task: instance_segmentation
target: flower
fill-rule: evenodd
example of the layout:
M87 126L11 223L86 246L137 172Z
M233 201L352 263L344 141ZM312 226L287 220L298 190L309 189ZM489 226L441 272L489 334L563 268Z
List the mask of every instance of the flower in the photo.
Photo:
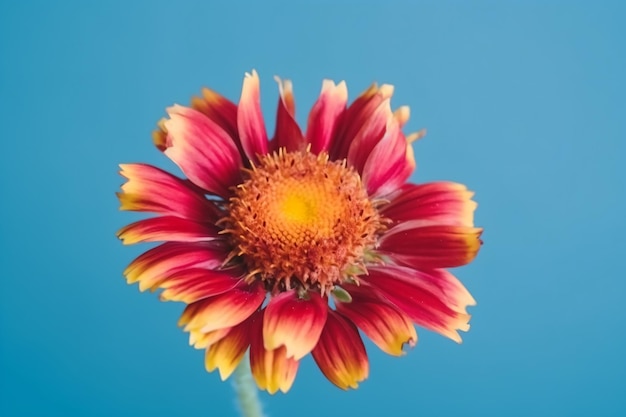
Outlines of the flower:
M464 286L445 268L461 266L473 260L479 250L481 229L474 227L472 194L465 186L448 181L416 185L406 183L415 166L411 143L425 132L404 136L402 128L409 118L408 106L391 112L392 85L372 85L347 107L347 84L324 80L320 95L309 113L306 132L302 132L295 121L292 83L277 78L279 95L275 134L269 141L260 108L259 79L255 71L245 76L238 106L209 88L193 99L190 107L175 105L167 109L168 118L161 120L153 137L156 147L177 164L188 179L182 179L153 166L142 164L122 164L121 173L127 180L118 196L123 210L157 213L158 217L137 221L117 232L123 243L165 242L137 257L124 272L128 283L139 283L139 290L161 290L160 299L186 303L179 323L189 335L191 345L206 350L205 363L208 372L218 369L222 380L230 376L249 348L252 373L258 386L272 393L291 389L301 359L310 353L326 378L342 389L354 388L369 375L369 363L359 329L387 354L402 355L404 345L412 346L418 341L414 323L460 342L458 331L469 330L467 307L476 303Z

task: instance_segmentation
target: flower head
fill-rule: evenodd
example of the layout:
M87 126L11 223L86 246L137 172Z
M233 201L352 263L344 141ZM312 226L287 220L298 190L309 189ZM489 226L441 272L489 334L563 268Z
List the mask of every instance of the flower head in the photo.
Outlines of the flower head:
M413 346L417 340L414 323L460 342L458 331L469 330L467 306L475 304L471 295L447 269L470 263L479 251L481 229L473 227L474 195L461 184L442 182L417 185L405 183L416 166L410 144L424 132L405 137L401 129L410 116L407 106L391 112L392 86L371 86L348 107L346 84L326 81L309 115L306 133L301 131L294 118L295 109L291 82L277 79L280 93L274 137L268 139L260 107L259 79L256 73L246 74L239 105L206 88L201 97L193 97L191 107L171 106L153 136L155 145L181 168L186 180L146 164L123 164L121 173L127 180L118 196L123 210L153 212L159 216L131 223L117 233L124 243L163 242L135 259L124 272L129 283L139 282L140 291L161 289L161 300L186 303L179 323L189 335L192 346L206 350L206 368L228 378L249 348L252 372L259 387L270 392L287 391L293 384L300 360L310 352L323 374L340 389L354 388L368 376L369 367L365 349L357 328L390 355L402 355L404 345Z

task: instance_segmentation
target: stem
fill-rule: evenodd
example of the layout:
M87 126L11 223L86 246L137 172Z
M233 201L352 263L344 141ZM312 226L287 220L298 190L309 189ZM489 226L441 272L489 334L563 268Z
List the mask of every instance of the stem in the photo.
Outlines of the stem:
M234 374L234 388L236 393L239 406L242 417L264 417L262 410L262 406L258 396L257 388L252 376L250 367L248 354L246 354L237 367Z

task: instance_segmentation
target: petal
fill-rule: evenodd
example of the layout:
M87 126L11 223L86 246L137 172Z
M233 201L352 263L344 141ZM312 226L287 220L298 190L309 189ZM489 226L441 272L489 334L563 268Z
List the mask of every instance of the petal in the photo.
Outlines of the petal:
M232 137L217 124L200 112L191 108L176 105L167 109L170 119L165 122L165 127L167 131L167 141L164 153L175 162L192 182L211 193L227 198L230 194L229 188L240 182L242 162L240 154Z
M257 155L265 155L268 151L268 139L260 105L260 91L258 74L253 69L252 74L245 73L245 75L237 116L237 123L243 149L249 160L254 162L257 161Z
M118 231L117 235L122 241L126 245L142 242L172 241L183 242L210 241L218 237L218 229L213 225L209 223L200 223L177 217L169 216L140 220L124 227Z
M393 116L394 118L398 123L400 127L402 127L407 123L410 118L410 107L405 105L406 106L401 106L393 112Z
M205 349L212 345L212 344L216 343L224 337L230 332L231 327L224 328L215 330L208 332L195 331L193 330L189 332L189 344L197 349Z
M244 356L247 349L250 344L250 319L248 319L230 329L226 335L218 341L207 348L205 356L205 366L208 372L211 372L219 368L220 377L224 382L233 372Z
M362 173L366 162L374 148L383 138L387 130L387 126L391 123L397 125L392 113L390 105L390 99L384 99L364 122L350 143L347 158L348 163L355 168L357 172Z
M326 321L328 309L327 301L316 292L306 292L305 298L301 298L294 289L279 294L271 299L266 309L263 325L263 333L265 348L269 350L275 349L281 346L285 346L287 356L299 360L310 352L316 345Z
M468 331L470 315L464 313L466 305L473 305L474 301L466 290L461 290L456 283L450 281L451 291L440 281L450 278L439 273L418 271L402 267L386 266L388 267L373 267L369 269L369 276L361 277L363 285L369 285L379 291L392 303L410 317L412 321L421 326L437 332L459 343L462 342L457 330Z
M222 215L215 205L204 197L200 189L189 182L176 177L158 168L144 164L121 164L120 174L129 180L121 186L123 192L117 193L121 206L121 210L151 212L179 217L201 222L214 222Z
M441 225L474 227L473 217L477 204L471 199L474 194L461 184L450 182L434 182L420 185L410 184L405 184L394 196L390 197L390 203L381 210L382 214L396 223L411 220L422 220L433 225L437 224Z
M179 301L190 304L203 299L224 293L234 288L241 283L245 274L241 269L215 270L211 270L202 268L193 268L180 271L168 276L158 287L166 289L160 295L161 301Z
M412 150L406 140L400 129L399 125L395 119L389 118L387 124L385 134L368 155L367 160L364 165L362 174L363 180L369 195L374 197L386 195L401 186L407 180L414 168L414 163Z
M276 127L274 138L277 148L284 148L289 152L305 150L307 144L295 119L295 107L292 88L292 84L290 80L282 80L278 77L275 77L276 82L278 83L280 95L278 105Z
M349 148L353 140L363 125L365 125L382 102L392 96L394 88L390 85L385 84L379 87L375 83L362 93L346 110L342 117L333 137L330 152L330 156L332 160L340 160L347 157Z
M340 388L345 390L349 388L356 389L359 383L367 378L369 373L369 365L365 347L355 326L334 311L330 311L319 341L312 353L313 358L324 375L334 384Z
M237 116L237 105L216 92L207 88L202 88L202 97L192 97L191 107L203 114L211 120L227 133L231 138L236 139L235 143L238 143Z
M262 285L255 283L251 285L241 285L231 290L216 296L207 298L188 305L185 309L179 321L179 326L185 326L184 331L197 331L205 333L234 326L240 323L252 315L261 305L265 298L265 291Z
M353 299L350 303L335 301L337 311L354 323L383 351L391 355L399 356L404 354L403 349L404 345L414 346L417 341L417 334L410 318L393 305L386 301L370 288L364 288L349 284L345 288Z
M144 253L131 262L124 272L128 283L131 284L139 281L139 288L141 292L149 288L154 289L158 288L167 278L180 271L191 268L199 268L214 269L221 265L227 255L228 251L213 242L167 242Z
M483 229L470 227L439 225L430 225L418 220L401 223L389 230L381 237L378 252L389 257L396 263L419 269L442 268L462 266L472 261L476 256L483 241L479 240Z
M250 336L251 336L250 355L250 363L253 376L259 388L273 394L279 390L285 393L290 389L295 379L300 362L292 357L288 357L284 346L271 350L267 350L264 345L263 328L264 319L263 317L264 309L251 321Z
M338 125L339 120L345 111L348 95L346 84L343 81L336 85L330 80L324 80L319 98L313 106L309 115L306 134L307 141L311 144L311 152L318 154L323 151L328 151L334 133Z

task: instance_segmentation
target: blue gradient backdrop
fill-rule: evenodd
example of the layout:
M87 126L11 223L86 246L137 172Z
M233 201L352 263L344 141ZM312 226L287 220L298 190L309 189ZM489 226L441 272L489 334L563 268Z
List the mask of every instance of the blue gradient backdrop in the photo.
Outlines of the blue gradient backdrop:
M626 416L625 312L626 104L625 3L604 1L376 2L183 2L147 1L2 1L0 7L0 132L2 136L0 228L0 416L236 416L231 386L203 369L203 353L187 346L186 336L175 326L182 305L166 304L125 284L120 272L142 247L122 247L113 232L138 216L119 212L114 193L122 182L117 173L117 163L145 161L170 169L172 165L151 146L150 131L172 102L184 103L205 84L237 101L244 72L256 68L262 76L262 100L270 131L277 94L273 74L293 79L301 123L320 89L322 78L346 79L352 98L374 80L396 85L395 105L410 104L413 116L407 129L429 128L429 136L415 145L419 165L413 181L448 179L466 183L478 193L477 223L485 228L483 250L474 264L456 271L480 303L473 310L472 328L461 346L423 330L417 347L401 359L386 356L368 344L372 374L359 390L345 393L327 383L310 358L305 360L290 394L262 397L270 416L386 415L445 416Z

